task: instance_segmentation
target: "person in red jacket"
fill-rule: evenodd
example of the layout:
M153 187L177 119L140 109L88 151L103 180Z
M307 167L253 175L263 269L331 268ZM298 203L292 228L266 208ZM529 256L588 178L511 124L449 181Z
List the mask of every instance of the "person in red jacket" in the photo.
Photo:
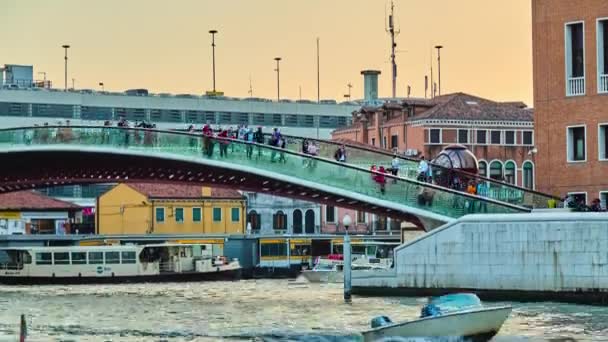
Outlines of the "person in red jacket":
M220 146L220 157L224 157L227 156L227 150L229 143L229 135L228 130L224 129L223 128L219 134L218 133L218 138L220 138L219 144Z
M386 171L384 167L382 166L380 166L378 170L376 172L374 180L380 185L380 189L382 194L386 193L385 192L385 187L386 181L385 177Z

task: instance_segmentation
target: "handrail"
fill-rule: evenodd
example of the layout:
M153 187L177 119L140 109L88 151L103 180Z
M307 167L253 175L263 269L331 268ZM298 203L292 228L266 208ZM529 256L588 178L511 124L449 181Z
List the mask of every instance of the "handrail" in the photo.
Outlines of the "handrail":
M49 125L47 126L36 126L0 129L0 133L10 131L19 131L31 129L68 129L72 128L81 129L106 129L116 131L152 132L156 133L186 136L201 139L206 137L199 133L194 133L170 130L130 127L102 126L80 125L61 126L57 125ZM401 177L390 174L383 174L385 178L398 180L439 191L483 201L510 208L518 211L529 212L531 209L486 197L475 195L430 183L419 181L415 179ZM235 139L209 136L208 138L213 140L230 142L245 145L250 144L254 146L260 146L272 150L290 155L294 155L302 158L306 158L318 160L344 168L351 169L370 174L380 174L377 172L372 172L369 169L346 163L342 163L334 160L297 152L270 145L244 141L239 139Z

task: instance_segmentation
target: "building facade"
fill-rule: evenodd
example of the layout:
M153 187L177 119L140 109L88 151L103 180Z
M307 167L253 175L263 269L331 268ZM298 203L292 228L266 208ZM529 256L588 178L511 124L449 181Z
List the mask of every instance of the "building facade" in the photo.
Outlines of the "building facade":
M247 220L248 226L253 234L269 235L276 234L318 234L321 230L321 223L320 217L321 205L311 202L293 199L260 193L250 192L246 192L247 202Z
M534 98L538 173L538 190L560 196L571 194L588 203L599 197L605 208L608 198L608 98L608 3L604 0L532 0L534 84Z
M366 144L393 151L407 156L433 159L447 146L453 144L462 144L471 150L479 160L480 174L488 177L531 189L535 189L534 112L521 102L497 102L462 93L456 93L436 97L432 99L408 99L372 107L365 107L353 113L353 126L337 129L332 134L332 139Z
M185 185L170 185L147 183L118 184L98 198L96 216L98 234L243 234L245 230L246 199L237 191L233 190Z
M62 235L80 232L73 230L75 225L82 222L82 208L72 203L66 202L49 197L34 191L19 191L4 194L0 194L0 235L27 234L39 234Z

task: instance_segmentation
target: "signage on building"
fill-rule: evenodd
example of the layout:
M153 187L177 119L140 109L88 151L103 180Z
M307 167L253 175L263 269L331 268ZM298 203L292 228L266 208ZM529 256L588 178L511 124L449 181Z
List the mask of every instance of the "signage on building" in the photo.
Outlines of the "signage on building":
M6 219L17 220L21 218L21 213L16 211L7 211L3 212L0 212L0 219Z

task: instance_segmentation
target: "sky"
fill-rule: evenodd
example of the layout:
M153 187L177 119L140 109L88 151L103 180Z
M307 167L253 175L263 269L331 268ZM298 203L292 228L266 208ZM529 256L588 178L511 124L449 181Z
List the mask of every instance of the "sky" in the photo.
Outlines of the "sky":
M71 0L2 0L0 11L0 64L33 64L35 73L44 71L55 87L64 87L64 52L60 45L69 44L68 79L74 78L76 89L100 89L99 82L103 82L107 91L121 91L132 88L146 88L153 92L201 94L212 89L212 58L210 29L216 29L216 88L227 96L248 97L251 83L254 97L276 98L277 82L275 57L281 57L280 74L281 98L297 99L301 98L317 100L316 39L320 38L320 81L321 99L343 100L348 91L347 84L352 83L352 98L363 97L363 80L360 70L380 69L379 96L391 96L390 37L385 31L385 20L390 0L113 0L93 1ZM531 0L395 0L396 21L401 33L396 37L398 70L397 96L406 96L407 85L411 85L411 96L424 97L424 76L430 74L431 59L437 79L437 55L431 56L431 46L441 44L441 93L462 92L502 101L523 101L532 105Z

